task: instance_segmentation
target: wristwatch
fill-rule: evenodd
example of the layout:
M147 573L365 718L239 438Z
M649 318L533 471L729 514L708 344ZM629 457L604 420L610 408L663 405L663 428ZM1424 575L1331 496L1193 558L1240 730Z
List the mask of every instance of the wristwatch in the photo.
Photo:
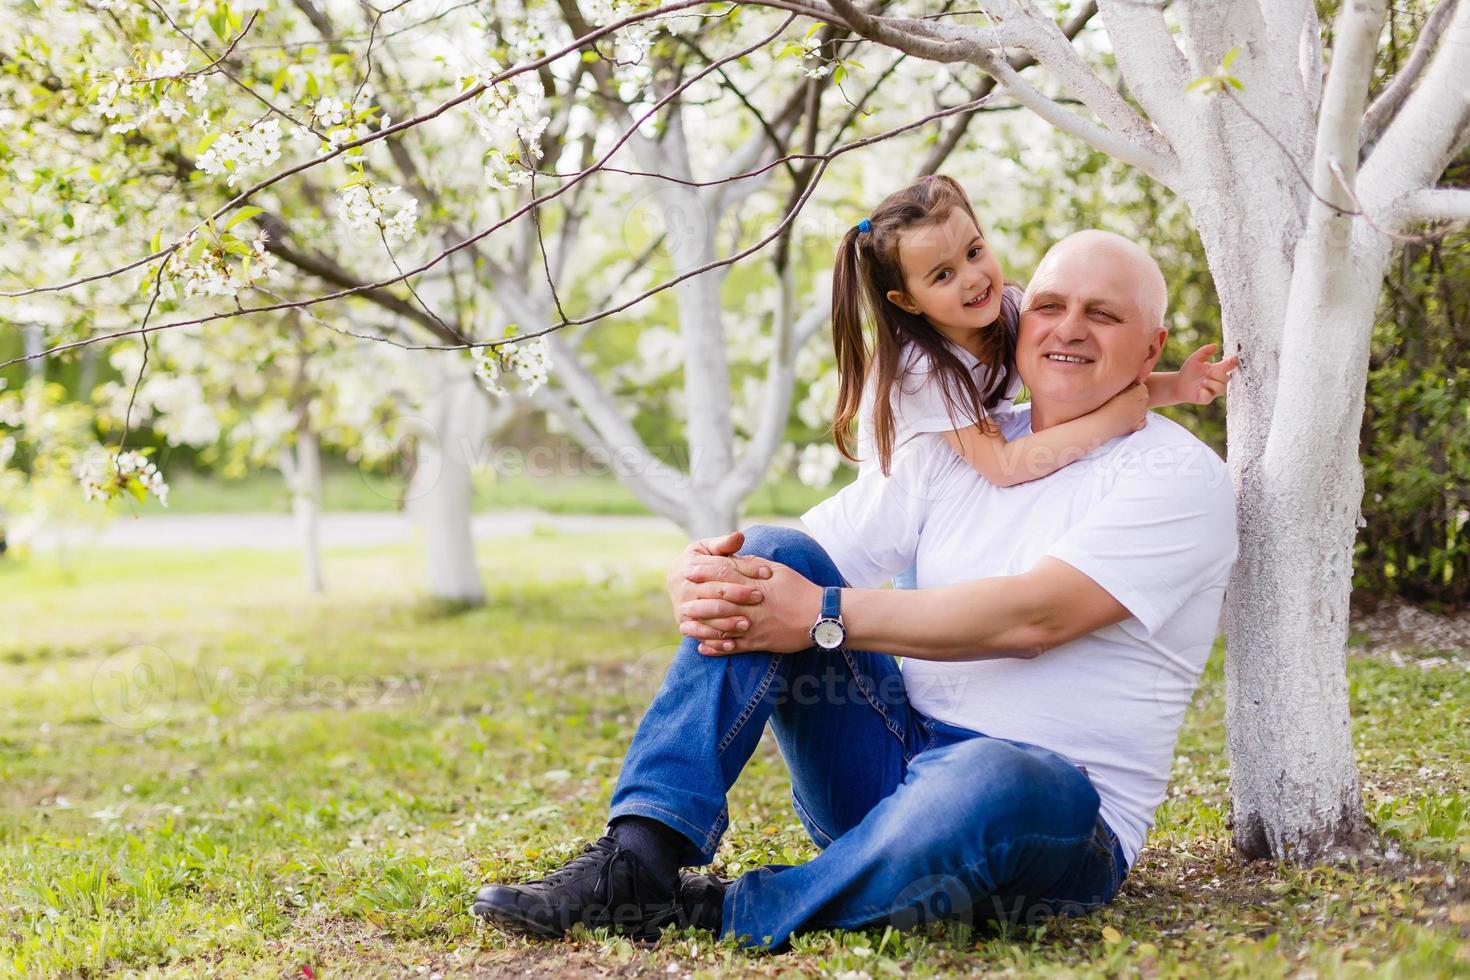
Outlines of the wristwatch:
M840 614L840 587L828 587L823 590L822 606L820 615L810 630L811 639L818 648L830 651L842 647L846 641L846 630Z

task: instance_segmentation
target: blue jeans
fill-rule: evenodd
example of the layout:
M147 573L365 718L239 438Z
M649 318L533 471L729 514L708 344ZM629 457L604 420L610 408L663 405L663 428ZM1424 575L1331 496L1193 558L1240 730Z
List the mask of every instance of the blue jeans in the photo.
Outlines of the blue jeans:
M1111 900L1128 871L1121 846L1098 812L1099 796L1084 771L1054 751L930 720L909 704L897 663L890 655L853 650L701 656L694 640L685 638L633 740L612 799L609 819L634 814L656 819L688 837L683 864L709 864L728 823L726 795L755 749L768 720L790 773L796 814L822 853L802 865L765 865L731 883L723 903L723 931L748 946L778 950L795 931L893 924L902 928L939 918L1027 921L1054 914L1092 910ZM834 563L813 539L795 529L759 526L747 529L744 554L768 557L823 585L845 585Z

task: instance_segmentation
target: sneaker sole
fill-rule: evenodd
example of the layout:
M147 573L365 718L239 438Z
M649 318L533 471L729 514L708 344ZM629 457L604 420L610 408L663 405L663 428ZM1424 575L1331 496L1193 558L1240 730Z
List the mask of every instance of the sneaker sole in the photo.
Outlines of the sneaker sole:
M535 938L559 939L564 937L567 930L546 925L526 916L517 908L500 906L493 903L476 900L471 907L472 914L495 926ZM628 939L639 942L657 942L663 929L670 927L681 928L683 924L676 913L670 913L637 929L612 927L614 932Z
M508 908L477 900L472 905L471 910L474 915L491 924L501 928L538 938L558 939L564 935L564 930L559 930L523 916L518 909Z

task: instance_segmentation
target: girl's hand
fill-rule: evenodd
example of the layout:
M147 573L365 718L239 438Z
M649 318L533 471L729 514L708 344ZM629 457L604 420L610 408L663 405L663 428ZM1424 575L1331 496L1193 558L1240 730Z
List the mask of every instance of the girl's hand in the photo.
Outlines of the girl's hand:
M1096 412L1109 421L1113 436L1123 435L1142 429L1146 423L1147 413L1149 406L1149 390L1146 384L1139 382L1122 391L1099 408Z
M1203 405L1209 404L1224 393L1232 373L1239 363L1239 356L1232 356L1211 364L1207 359L1220 349L1218 344L1206 344L1188 357L1177 373L1176 389L1179 402Z

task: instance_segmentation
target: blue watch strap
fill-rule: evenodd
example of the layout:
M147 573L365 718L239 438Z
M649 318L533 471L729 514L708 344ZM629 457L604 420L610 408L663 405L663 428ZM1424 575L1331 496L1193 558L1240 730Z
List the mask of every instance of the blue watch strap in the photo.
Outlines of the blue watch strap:
M823 591L821 614L822 619L840 619L840 587L826 587Z

